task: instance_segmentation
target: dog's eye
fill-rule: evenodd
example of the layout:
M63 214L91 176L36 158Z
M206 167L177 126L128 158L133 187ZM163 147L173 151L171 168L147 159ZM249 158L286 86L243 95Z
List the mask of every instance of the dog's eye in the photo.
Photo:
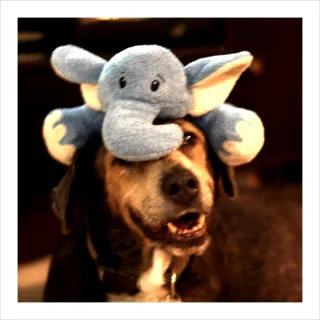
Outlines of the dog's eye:
M115 164L122 166L130 166L134 163L132 162L118 158L113 158L112 163L112 165L116 165Z
M183 141L183 145L188 145L193 146L196 142L197 138L195 134L191 132L185 132L184 134Z

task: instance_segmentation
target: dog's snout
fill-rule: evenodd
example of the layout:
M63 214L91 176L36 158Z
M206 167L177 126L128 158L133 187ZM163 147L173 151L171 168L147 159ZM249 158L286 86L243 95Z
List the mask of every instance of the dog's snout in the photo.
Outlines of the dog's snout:
M184 204L188 204L198 195L199 189L199 184L197 179L190 171L180 167L176 167L167 174L164 177L162 185L162 189L163 193L176 203Z

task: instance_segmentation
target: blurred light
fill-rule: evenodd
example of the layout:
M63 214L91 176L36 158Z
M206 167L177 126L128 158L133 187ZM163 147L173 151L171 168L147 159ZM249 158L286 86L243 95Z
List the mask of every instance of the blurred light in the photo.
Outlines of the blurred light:
M18 35L18 41L19 43L24 42L30 42L42 40L44 38L44 34L40 32L19 32Z
M184 24L179 24L175 26L171 29L170 33L171 35L171 36L175 38L179 38L183 36L186 32L186 25Z
M251 65L249 69L255 76L259 76L263 73L264 69L264 65L263 61L259 58L254 58Z
M110 17L98 17L96 18L80 18L80 21L85 24L97 23L101 21L114 21L118 20L125 21L137 21L146 20L150 18L128 18Z
M46 56L43 54L39 52L40 53L35 52L37 53L19 53L18 56L18 63L25 63L36 62L46 60Z
M251 188L258 188L262 186L262 182L260 178L257 174L253 173L247 176L247 186Z

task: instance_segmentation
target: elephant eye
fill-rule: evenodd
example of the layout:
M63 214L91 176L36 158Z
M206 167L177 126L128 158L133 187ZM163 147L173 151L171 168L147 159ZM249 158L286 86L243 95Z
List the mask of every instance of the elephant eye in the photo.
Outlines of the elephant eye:
M151 84L151 89L153 92L158 90L158 89L160 85L160 84L159 80L153 80Z
M119 80L119 82L120 88L124 88L126 86L126 82L127 82L125 77L121 77Z

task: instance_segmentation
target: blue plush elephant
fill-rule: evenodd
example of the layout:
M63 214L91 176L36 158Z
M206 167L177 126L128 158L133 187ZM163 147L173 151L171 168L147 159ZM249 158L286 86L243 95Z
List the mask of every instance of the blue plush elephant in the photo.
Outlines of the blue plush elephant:
M199 59L184 67L179 60L170 50L156 45L147 45L135 46L122 51L107 61L83 49L70 45L57 48L53 53L51 59L52 67L59 76L66 80L80 85L82 94L86 104L77 108L55 110L46 117L43 128L44 140L51 155L60 162L69 164L76 150L82 147L93 134L101 134L108 150L118 157L130 161L143 161L152 160L165 156L180 146L183 141L183 132L177 124L167 124L155 125L154 120L158 118L167 119L181 118L189 114L193 117L195 124L204 131L211 146L226 164L235 166L250 162L258 153L264 144L264 130L261 120L254 112L234 107L224 103L240 76L251 65L252 55L248 52L216 56Z

